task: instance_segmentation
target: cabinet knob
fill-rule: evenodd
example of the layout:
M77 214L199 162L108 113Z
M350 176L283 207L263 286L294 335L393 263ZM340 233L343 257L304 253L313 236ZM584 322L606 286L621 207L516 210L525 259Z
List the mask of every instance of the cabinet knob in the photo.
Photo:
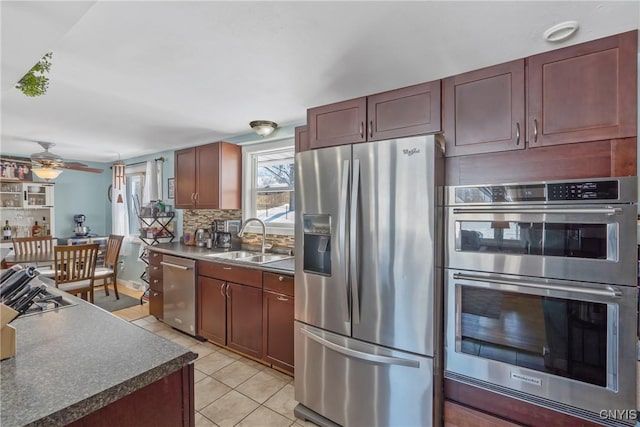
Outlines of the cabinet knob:
M283 276L279 276L278 279L281 283L282 282L284 281L284 277Z
M160 281L156 279L155 278L153 282L157 284L157 283Z
M282 296L278 296L277 299L277 300L286 302L286 301L290 300L287 298Z

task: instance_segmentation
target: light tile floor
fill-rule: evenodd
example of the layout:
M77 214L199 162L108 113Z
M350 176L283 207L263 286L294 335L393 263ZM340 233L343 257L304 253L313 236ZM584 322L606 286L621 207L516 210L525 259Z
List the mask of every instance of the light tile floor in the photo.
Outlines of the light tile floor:
M295 418L293 410L297 403L294 399L293 377L285 374L208 342L201 342L177 331L159 321L154 316L147 316L132 321L132 323L186 347L199 355L195 363L194 377L195 387L195 425L199 427L246 427L257 426L264 427L313 426L315 425Z
M211 343L199 341L173 329L149 315L147 302L143 305L138 305L114 312L119 317L188 348L199 355L195 363L194 375L195 411L195 426L200 427L225 427L230 426L255 427L315 427L315 424L297 419L294 415L293 410L297 403L294 399L294 386L292 377ZM119 292L139 298L141 294L124 286L118 286Z

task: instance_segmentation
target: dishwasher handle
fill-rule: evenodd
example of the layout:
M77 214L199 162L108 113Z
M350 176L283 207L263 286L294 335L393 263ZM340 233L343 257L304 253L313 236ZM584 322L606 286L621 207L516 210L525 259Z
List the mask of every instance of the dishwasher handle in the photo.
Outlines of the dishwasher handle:
M188 266L180 265L163 261L162 260L160 264L167 267L174 268L187 271L193 269L193 267L192 266Z

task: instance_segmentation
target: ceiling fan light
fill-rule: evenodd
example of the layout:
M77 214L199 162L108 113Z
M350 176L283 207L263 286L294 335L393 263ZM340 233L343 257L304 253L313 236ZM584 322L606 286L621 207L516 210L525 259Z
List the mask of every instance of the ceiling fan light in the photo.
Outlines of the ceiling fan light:
M42 179L44 179L48 181L57 178L62 172L62 170L53 168L51 167L42 167L38 168L33 168L32 171L36 176Z
M264 120L257 120L255 121L251 121L250 124L251 128L259 135L263 137L269 136L272 132L273 133L278 126L276 122Z

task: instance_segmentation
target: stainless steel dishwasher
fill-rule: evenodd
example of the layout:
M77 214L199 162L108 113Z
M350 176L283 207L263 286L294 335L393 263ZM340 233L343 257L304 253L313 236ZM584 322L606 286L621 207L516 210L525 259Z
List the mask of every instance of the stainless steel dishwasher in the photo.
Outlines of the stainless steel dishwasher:
M173 327L190 335L196 335L196 261L189 259L172 256L164 255L161 265L163 266L163 303L164 317L163 321Z

